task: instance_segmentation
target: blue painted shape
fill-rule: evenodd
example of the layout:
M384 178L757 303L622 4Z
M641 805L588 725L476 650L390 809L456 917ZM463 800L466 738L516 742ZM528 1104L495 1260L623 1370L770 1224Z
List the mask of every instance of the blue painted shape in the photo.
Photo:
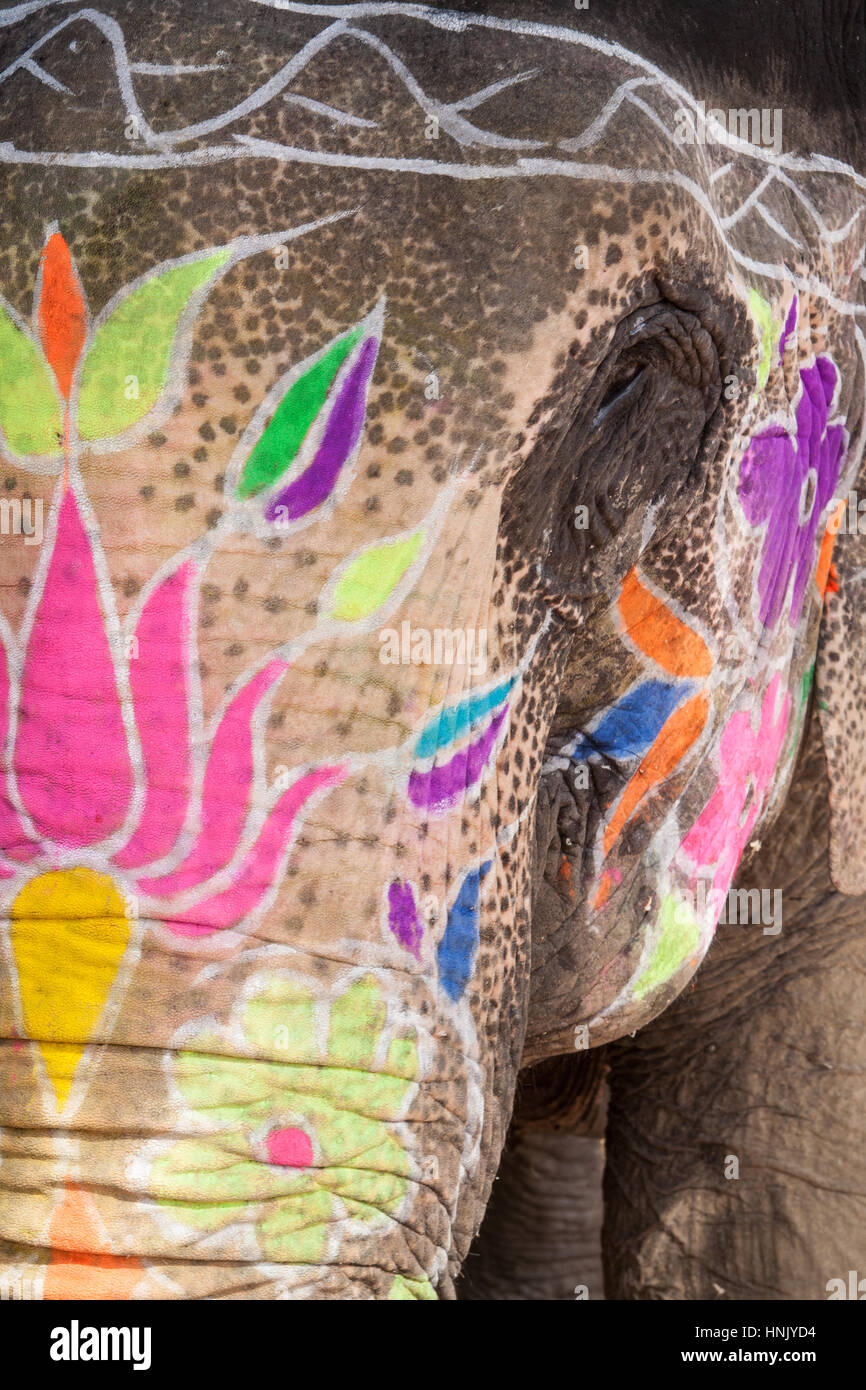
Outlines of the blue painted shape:
M578 761L584 761L592 752L621 760L641 755L651 744L672 712L694 688L694 683L681 681L674 683L649 679L629 691L606 712L589 736L580 736L569 756Z
M455 1003L462 997L472 973L479 940L479 897L481 880L493 866L491 859L476 869L469 871L464 878L448 915L445 931L437 951L437 961L440 985Z
M503 703L514 683L514 676L489 691L471 695L449 708L443 708L424 728L415 747L414 756L419 760L433 755L440 749L454 742L466 733L476 723Z

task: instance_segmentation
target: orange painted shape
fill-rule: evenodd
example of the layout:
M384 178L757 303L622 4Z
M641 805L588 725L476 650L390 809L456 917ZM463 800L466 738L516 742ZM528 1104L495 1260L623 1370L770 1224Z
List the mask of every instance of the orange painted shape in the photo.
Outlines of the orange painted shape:
M97 1209L89 1194L73 1184L66 1184L64 1199L53 1213L49 1227L49 1239L52 1251L44 1283L43 1298L47 1300L128 1300L142 1277L144 1268L137 1258L114 1256L102 1234Z
M829 520L820 548L815 580L819 595L823 599L827 592L838 592L838 576L832 563L832 557L836 534L840 528L846 505L844 498ZM835 587L831 587L831 579L835 581Z
M559 878L563 880L567 886L568 897L573 900L575 897L575 889L572 883L572 866L566 855L562 855L559 871Z
M613 884L613 877L609 871L605 871L601 878L601 882L594 899L593 904L594 910L598 911L607 903Z
M608 854L629 818L648 791L673 773L678 764L705 727L709 711L709 703L706 695L702 692L692 697L671 714L642 760L641 764L627 784L613 815L605 830L603 840L604 854Z
M67 400L71 391L72 378L84 344L86 333L86 305L66 241L59 232L50 236L43 249L41 291L37 316L41 341L46 358L53 370L62 396Z
M677 677L706 677L712 669L713 657L702 638L684 623L640 581L634 567L624 578L618 602L618 608L625 631L632 642L665 671Z

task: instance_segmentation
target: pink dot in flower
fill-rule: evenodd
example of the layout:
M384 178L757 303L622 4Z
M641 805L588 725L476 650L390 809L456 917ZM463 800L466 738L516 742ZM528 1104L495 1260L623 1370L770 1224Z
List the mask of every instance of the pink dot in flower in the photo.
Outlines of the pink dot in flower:
M309 1165L313 1159L312 1145L309 1137L303 1130L291 1127L273 1130L267 1135L266 1144L270 1163L291 1167L303 1167Z

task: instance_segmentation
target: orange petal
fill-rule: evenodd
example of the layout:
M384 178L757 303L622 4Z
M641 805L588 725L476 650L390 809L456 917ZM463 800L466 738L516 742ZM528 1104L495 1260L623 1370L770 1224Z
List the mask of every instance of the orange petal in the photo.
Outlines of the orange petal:
M593 908L597 911L607 904L614 881L613 876L609 870L605 870L601 878L600 884L593 901Z
M835 538L840 527L846 504L844 498L839 503L828 523L820 548L815 580L819 594L822 600L827 592L838 592L838 576L835 576L835 587L831 586L831 569L835 568L831 564Z
M140 1261L133 1257L119 1257L109 1253L109 1247L101 1233L99 1218L91 1196L75 1185L67 1184L64 1197L52 1216L49 1228L49 1239L52 1251L43 1289L43 1298L47 1300L127 1300L144 1273Z
M86 333L86 304L67 244L61 233L54 233L48 239L42 253L42 282L37 316L41 341L46 358L53 370L62 396L68 400L74 372L84 344Z
M618 608L626 634L635 645L667 672L678 677L706 677L713 667L712 655L701 637L673 614L671 610L642 584L634 567L625 577L618 602Z
M682 758L701 733L708 717L709 707L707 696L702 692L688 700L670 716L663 726L656 739L642 759L641 764L626 786L614 813L604 832L603 842L604 854L608 854L630 816L650 789L671 775Z

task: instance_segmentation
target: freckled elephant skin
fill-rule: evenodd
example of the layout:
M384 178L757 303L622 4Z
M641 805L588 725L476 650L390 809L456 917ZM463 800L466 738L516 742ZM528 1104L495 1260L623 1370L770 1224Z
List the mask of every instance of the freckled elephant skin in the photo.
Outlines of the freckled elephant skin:
M822 1296L863 1200L856 1145L838 1117L831 1180L824 1181L807 1122L832 1093L837 1117L862 1106L861 1068L836 1065L855 1012L857 894L866 888L864 542L855 525L836 536L840 500L864 486L863 76L853 71L863 22L844 5L767 5L759 23L735 5L580 12L547 0L480 6L120 0L81 10L61 0L0 10L0 779L0 1280L29 1278L40 1297L382 1299L598 1297L601 1082L610 1073L605 1216L608 1297L724 1296ZM783 934L720 936L701 971L732 882L784 890ZM793 1117L779 1162L764 1152L766 1107ZM819 1077L786 1027L800 1016L813 1056L833 1053ZM729 1184L711 1165L741 1143L742 1177ZM694 121L718 99L725 140ZM800 891L827 928L816 947ZM678 1165L670 1182L657 1158L673 1142Z

